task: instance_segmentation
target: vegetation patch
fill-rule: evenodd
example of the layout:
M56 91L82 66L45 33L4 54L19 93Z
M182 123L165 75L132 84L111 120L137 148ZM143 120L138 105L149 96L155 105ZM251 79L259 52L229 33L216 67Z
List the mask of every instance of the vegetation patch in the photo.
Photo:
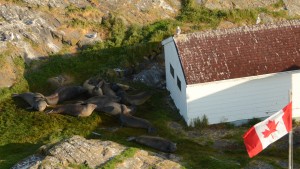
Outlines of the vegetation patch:
M53 91L47 82L47 78L63 74L70 74L74 79L74 84L81 84L90 77L98 75L110 80L123 82L122 79L111 79L106 74L107 70L115 68L123 68L135 66L146 56L160 46L161 40L173 35L177 26L181 26L183 30L195 31L218 27L220 21L229 21L239 24L248 23L253 24L261 11L280 18L286 16L284 12L278 12L265 8L242 10L210 10L202 6L197 5L191 0L185 0L180 14L175 20L169 19L157 21L147 25L127 25L120 17L111 15L100 23L91 23L79 17L80 14L89 14L94 12L94 8L76 9L72 6L67 8L67 13L74 18L69 24L76 27L100 29L107 33L106 40L91 46L71 57L65 57L61 55L52 55L46 60L34 61L26 67L21 57L13 60L19 68L21 77L13 87L0 90L0 168L9 168L23 158L33 153L42 145L56 142L73 135L80 135L89 138L98 138L115 141L126 146L141 148L151 151L157 152L156 150L130 142L125 141L130 136L136 136L146 134L144 129L121 128L117 118L95 112L88 118L78 118L56 114L51 116L40 112L24 110L27 105L21 100L9 98L12 93L19 93L27 91L49 94ZM167 123L176 122L183 126L185 132L202 129L206 124L205 119L196 120L200 127L188 128L179 113L171 109L166 102L169 93L164 90L150 88L143 85L130 83L130 85L140 90L153 90L154 94L149 101L138 107L135 116L147 119L156 127L158 132L154 135L162 136L177 143L178 150L174 153L182 158L183 165L187 168L206 168L215 169L224 168L237 169L245 167L250 161L243 144L242 135L249 127L257 123L257 119L248 125L239 127L214 125L205 127L213 131L234 129L240 131L230 135L226 135L223 139L232 139L237 141L239 149L225 151L217 150L212 147L213 141L207 145L198 144L197 138L190 138L183 134L176 133L169 129ZM288 153L268 148L255 159L267 159L272 162L285 158ZM121 161L134 155L136 148L129 148L117 158L102 167L112 168ZM99 132L101 136L92 135L92 131ZM86 168L82 164L73 168ZM295 163L300 163L299 158L294 158ZM118 128L114 133L109 128ZM277 3L274 7L279 7L283 4ZM299 147L294 153L300 153Z
M129 148L125 150L121 153L122 154L116 156L111 160L109 161L101 167L99 168L104 169L113 169L117 166L116 165L122 162L126 159L133 157L136 152L139 149L135 148Z

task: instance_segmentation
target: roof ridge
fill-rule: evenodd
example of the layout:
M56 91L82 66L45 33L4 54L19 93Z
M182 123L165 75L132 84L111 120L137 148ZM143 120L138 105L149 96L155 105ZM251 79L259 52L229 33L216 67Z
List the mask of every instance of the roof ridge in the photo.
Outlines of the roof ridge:
M244 26L226 29L221 29L209 30L191 33L185 34L175 35L174 38L175 41L187 41L191 38L197 38L202 39L210 37L216 37L224 35L233 34L244 33L257 32L255 31L274 29L279 28L292 26L295 27L300 27L300 21L299 19L297 20L287 20L279 22L269 23L263 24L259 24L248 26Z

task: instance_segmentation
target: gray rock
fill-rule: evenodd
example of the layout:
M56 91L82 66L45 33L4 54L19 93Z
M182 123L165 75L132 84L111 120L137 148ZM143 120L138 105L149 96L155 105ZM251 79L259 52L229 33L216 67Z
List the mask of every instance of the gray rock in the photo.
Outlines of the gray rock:
M246 0L248 1L242 0L207 0L205 4L205 8L206 7L210 9L243 9L252 8L265 7L270 5L273 4L277 3L277 0L263 0L265 1L259 0Z
M97 36L97 33L89 33L91 34L86 34L82 39L77 42L77 46L80 48L85 48L90 45L92 45L98 42L101 42L102 40L100 36Z
M182 167L181 165L175 162L157 156L149 153L147 151L139 150L135 153L134 157L126 159L122 162L116 166L116 169L146 169L150 168L169 169L181 169Z
M78 136L73 136L73 137L65 140L55 145L46 151L46 155L42 156L34 155L36 156L31 156L23 160L19 163L13 166L14 169L22 168L18 166L25 166L22 164L30 164L29 168L35 166L45 168L55 168L59 166L63 166L67 167L70 164L87 164L89 167L94 168L104 163L113 157L120 154L121 152L125 150L125 147L118 144L110 141L90 140L86 140L85 138Z
M32 155L28 157L19 162L10 169L19 169L38 168L38 165L40 165L42 160L46 157L39 155Z
M62 38L62 42L71 46L74 46L80 41L81 37L81 33L78 31L72 31L70 32L64 33L63 37Z
M139 73L135 75L134 76L133 81L138 82L140 82L152 87L156 87L159 88L163 87L164 77L164 70L161 68L156 64L155 64L149 69L144 70Z
M81 165L86 165L90 168L98 168L103 165L107 162L123 152L127 148L121 145L110 141L92 140L87 140L80 136L74 136L72 137L47 148L48 147L43 146L42 150L38 154L30 156L21 161L13 166L12 169L32 169L45 168L49 169L60 168L68 168L70 164ZM128 168L132 169L137 168L147 168L151 167L164 169L171 168L177 169L183 167L178 163L174 162L158 154L152 153L151 154L145 151L141 150L137 150L133 157L125 159L117 164L117 168ZM179 158L173 157L172 159L181 159Z
M300 15L300 1L298 0L283 0L290 16L295 16Z
M0 26L0 46L1 52L15 53L24 57L26 62L30 62L31 59L36 59L42 57L51 53L59 51L61 47L53 41L52 32L56 31L56 26L58 26L57 20L51 16L45 13L38 12L26 7L22 7L15 5L0 5L0 16L4 18L5 21L2 22ZM38 44L39 46L38 52L34 50L33 46ZM8 41L11 47L9 49L7 46Z
M42 0L44 1L38 0L22 0L25 2L32 5L41 6L48 6L52 8L64 8L72 4L73 5L79 7L84 7L91 4L87 1L89 0Z
M261 23L273 23L275 20L276 19L271 16L265 13L261 13L257 16L259 16L261 20Z

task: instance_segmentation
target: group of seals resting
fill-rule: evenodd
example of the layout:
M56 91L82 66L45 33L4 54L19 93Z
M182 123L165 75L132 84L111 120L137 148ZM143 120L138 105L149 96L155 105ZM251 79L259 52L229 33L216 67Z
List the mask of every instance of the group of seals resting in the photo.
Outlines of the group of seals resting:
M134 113L136 109L135 105L140 105L150 98L151 94L144 94L144 92L140 93L136 95L127 95L125 91L131 88L129 86L116 83L108 83L101 79L94 79L90 78L84 82L83 86L64 86L60 87L54 91L51 95L45 96L39 93L33 93L29 92L20 94L13 94L12 97L19 97L26 101L30 106L30 108L36 110L40 111L44 111L47 106L54 106L73 99L84 94L88 93L89 96L94 96L85 101L81 102L81 105L92 104L96 105L94 110L104 112L109 115L130 114ZM77 108L80 104L76 104L76 106L71 104L70 106L64 107L64 111L57 111L55 112L76 116L81 113L78 108ZM62 113L68 111L68 109L70 113ZM71 107L77 107L72 109ZM130 106L126 105L130 104Z
M51 110L46 111L47 114L56 114L54 113L69 115L79 117L86 117L91 115L94 110L102 112L112 116L118 116L121 126L146 129L150 134L157 131L149 121L132 115L135 111L137 106L146 102L151 96L151 92L143 92L133 95L128 95L125 91L131 88L130 87L122 84L114 83L110 84L101 79L89 79L84 82L83 86L63 86L54 91L54 93L48 96L42 95L44 94L28 92L20 94L13 94L12 97L19 97L26 101L31 106L28 108L40 111L44 111L47 106L56 106ZM131 137L129 141L133 140L138 143L166 152L174 152L176 149L176 144L160 137L146 136L140 136L138 137ZM75 98L86 93L91 97L86 100L71 104L57 105Z

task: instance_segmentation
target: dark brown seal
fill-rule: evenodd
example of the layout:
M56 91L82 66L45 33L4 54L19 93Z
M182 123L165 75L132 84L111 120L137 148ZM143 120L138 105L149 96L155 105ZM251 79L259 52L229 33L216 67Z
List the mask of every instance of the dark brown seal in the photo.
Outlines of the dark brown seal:
M89 79L85 81L83 85L83 89L84 88L88 91L89 95L94 96L99 96L103 95L103 93L102 88L101 88L104 82L104 80L99 81L96 85L92 84L91 84L90 80L92 79Z
M98 106L96 110L99 111L101 111L106 113L110 115L114 115L127 114L133 114L135 111L135 106L133 106L129 107L123 104L118 103L114 102L108 102L104 104L103 107L98 108Z
M102 90L104 95L111 97L117 97L116 93L112 90L109 83L106 83L105 80L102 86Z
M26 101L26 102L31 106L26 109L32 109L36 110L41 111L45 110L47 106L47 103L44 96L42 94L38 93L26 92L27 93L17 94L13 94L12 97L19 97Z
M136 105L140 105L144 103L152 96L151 92L144 91L134 95L129 95L124 91L119 91L118 94L122 99L122 102L126 104Z
M121 121L121 126L124 126L136 128L140 128L147 129L148 131L148 133L152 133L156 131L156 130L151 123L147 120L141 118L135 117L129 114L125 114L121 113L119 117L120 123Z
M64 114L79 117L86 117L91 115L94 110L97 106L94 104L68 104L64 105L61 105L45 113L50 114L56 113L60 114Z
M104 107L104 105L108 104L106 103L115 102L119 102L120 100L120 98L116 97L111 97L103 95L101 96L96 96L92 97L85 101L83 102L86 103L96 104L97 106L96 110L99 110Z
M56 90L52 95L48 96L45 97L48 104L51 105L55 105L64 101L70 100L79 96L87 91L86 89L85 89L81 86L64 86L66 87L62 87Z
M160 137L148 136L141 136L137 137L131 137L126 140L131 141L133 140L138 143L141 144L148 146L153 148L164 152L171 153L175 152L177 150L176 143L174 143L166 139Z

